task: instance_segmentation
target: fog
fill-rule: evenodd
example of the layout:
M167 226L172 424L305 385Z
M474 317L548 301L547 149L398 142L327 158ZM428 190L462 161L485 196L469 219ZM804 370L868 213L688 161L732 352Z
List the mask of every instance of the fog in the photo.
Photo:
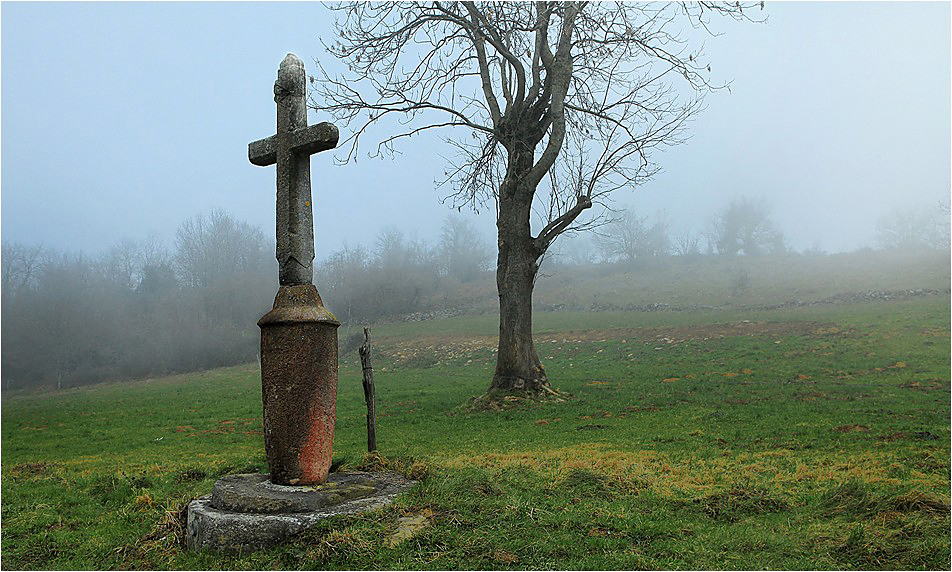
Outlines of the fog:
M320 42L332 42L332 15L320 4L239 3L3 3L2 14L2 240L96 255L124 238L143 239L152 234L171 248L175 230L186 218L218 208L272 236L274 221L274 169L251 166L246 157L246 143L273 134L276 114L271 92L277 66L286 52L298 53L312 72L315 58L333 70ZM899 209L936 209L950 194L950 5L946 3L767 3L767 23L714 22L715 38L687 29L684 35L704 42L714 81L731 85L706 97L706 109L689 126L690 140L654 157L664 171L640 188L616 192L615 205L643 217L665 216L672 233L702 232L731 201L745 196L765 202L790 248L840 252L875 245L877 221ZM381 160L360 156L356 164L336 165L333 151L312 157L317 259L324 259L345 245L370 244L382 229L393 226L420 240L435 242L450 208L439 202L450 190L434 188L450 151L437 137L417 137L400 146L398 157ZM490 241L494 228L492 204L478 213L462 212Z

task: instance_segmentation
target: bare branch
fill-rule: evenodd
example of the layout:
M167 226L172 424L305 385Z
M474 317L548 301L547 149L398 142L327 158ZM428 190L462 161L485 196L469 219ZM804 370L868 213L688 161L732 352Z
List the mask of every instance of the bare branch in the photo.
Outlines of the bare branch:
M577 197L576 205L547 224L533 241L537 249L543 252L547 249L552 240L572 224L579 215L586 209L591 208L592 202L588 196L581 195Z
M493 90L489 64L485 49L485 45L484 38L474 31L469 32L472 39L474 49L477 55L480 76L482 81L481 86L488 105L490 110L491 118L494 126L498 126L501 122L502 116L498 102Z
M516 93L514 97L515 101L521 102L525 93L526 81L525 71L521 60L512 53L507 47L499 32L499 29L488 21L484 14L478 10L474 2L463 2L463 3L475 23L486 30L485 39L491 43L498 53L508 61L516 75ZM477 31L473 33L481 33Z
M399 132L380 137L370 156L393 152L395 144L417 133L438 129L445 133L447 169L438 184L447 189L446 202L476 208L488 202L500 208L500 188L519 189L520 208L540 230L533 239L541 254L559 234L600 225L611 211L611 193L639 186L659 171L652 154L660 147L684 142L684 127L702 108L703 95L723 87L710 81L710 63L703 60L703 46L692 45L681 34L685 23L716 36L710 23L716 15L744 22L760 3L494 2L440 2L344 3L336 7L339 38L326 49L347 64L349 72L333 77L322 68L313 83L313 108L332 115L347 135L340 145L345 161L355 159L360 141L377 133L375 126L391 125L390 117L400 117Z
M539 159L530 172L527 177L531 184L537 185L553 165L561 149L565 134L564 104L572 73L571 49L572 45L572 34L574 30L575 18L578 12L578 5L570 2L566 7L563 17L561 34L557 50L551 66L547 66L547 75L553 75L553 86L550 106L547 120L551 122L551 131L548 142Z

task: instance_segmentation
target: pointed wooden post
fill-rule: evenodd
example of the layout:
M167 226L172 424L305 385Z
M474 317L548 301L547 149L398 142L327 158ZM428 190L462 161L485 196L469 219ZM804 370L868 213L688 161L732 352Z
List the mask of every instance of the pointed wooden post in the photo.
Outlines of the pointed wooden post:
M375 392L372 363L372 345L370 335L370 328L364 328L364 343L358 348L362 366L364 395L367 406L367 422L368 444L368 452L372 452L377 449L376 440L376 423Z

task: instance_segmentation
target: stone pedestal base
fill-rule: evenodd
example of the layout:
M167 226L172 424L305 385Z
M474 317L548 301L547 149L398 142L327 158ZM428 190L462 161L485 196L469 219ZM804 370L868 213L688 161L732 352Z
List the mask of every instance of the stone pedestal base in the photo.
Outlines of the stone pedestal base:
M261 332L261 366L264 444L272 481L284 485L311 485L321 483L327 478L332 461L332 450L336 413L336 399L338 379L338 345L337 330L339 323L325 307L315 287L308 284L280 287L275 299L273 309L258 321Z
M223 478L216 483L212 494L191 502L188 507L187 544L190 550L251 550L273 546L331 516L368 511L390 503L396 496L417 483L394 473L379 472L365 473L332 473L324 484L312 486L286 486L271 484L267 475L257 474L234 475Z

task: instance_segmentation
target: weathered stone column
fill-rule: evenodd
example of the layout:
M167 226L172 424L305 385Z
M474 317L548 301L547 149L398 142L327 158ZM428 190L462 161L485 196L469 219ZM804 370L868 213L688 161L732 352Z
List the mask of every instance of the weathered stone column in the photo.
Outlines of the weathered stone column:
M337 374L337 329L340 324L324 306L312 280L314 249L309 155L336 147L339 137L337 128L327 122L307 127L304 63L291 53L281 62L274 88L274 98L277 105L277 131L275 135L249 144L249 159L253 164L264 166L275 164L277 168L276 221L276 256L279 263L279 288L272 310L258 321L261 332L261 365L265 448L269 465L271 482L278 485L301 485L322 483L327 479L331 462L336 410Z
M272 310L257 322L261 330L261 365L264 437L271 482L284 485L321 484L327 479L331 463L336 411L338 354L337 331L339 323L324 306L315 286L307 285L280 286Z

